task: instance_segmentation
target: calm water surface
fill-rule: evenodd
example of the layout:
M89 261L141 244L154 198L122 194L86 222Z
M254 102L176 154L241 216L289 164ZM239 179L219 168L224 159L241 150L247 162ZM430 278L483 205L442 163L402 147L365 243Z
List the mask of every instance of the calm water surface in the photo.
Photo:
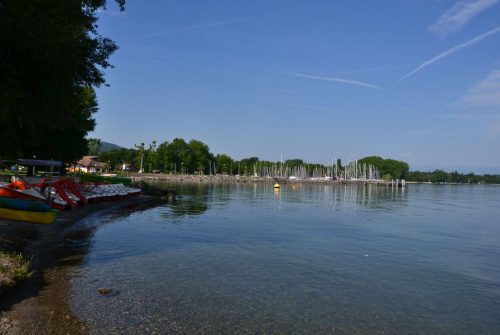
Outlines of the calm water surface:
M325 186L314 185L288 186L276 193L269 185L236 185L175 186L183 197L175 203L139 210L123 210L88 218L86 224L93 229L93 235L85 244L68 239L67 244L84 253L84 262L71 266L71 307L75 315L87 324L92 334L412 334L500 334L500 186L454 186L410 185L404 190L381 187ZM96 293L99 287L113 288L113 292L106 297Z

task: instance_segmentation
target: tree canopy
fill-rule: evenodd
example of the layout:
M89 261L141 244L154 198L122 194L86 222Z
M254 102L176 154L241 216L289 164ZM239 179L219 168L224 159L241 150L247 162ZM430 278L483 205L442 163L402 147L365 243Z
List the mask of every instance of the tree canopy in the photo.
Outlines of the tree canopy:
M100 139L94 138L89 138L87 141L88 151L88 155L93 156L95 156L99 155L102 146L101 141Z
M376 167L379 171L381 176L388 176L390 180L391 178L398 179L405 179L409 172L409 167L408 163L401 161L390 159L386 159L376 156L369 156L358 160L358 164L371 164Z
M99 35L96 14L98 9L105 8L107 0L27 0L25 1L1 1L0 6L0 131L3 143L0 147L0 158L33 157L71 161L79 158L88 151L86 136L95 126L95 120L91 117L97 110L97 101L94 89L106 83L103 70L111 66L108 60L111 54L117 49L117 45L109 39ZM118 5L123 9L124 0L117 0Z

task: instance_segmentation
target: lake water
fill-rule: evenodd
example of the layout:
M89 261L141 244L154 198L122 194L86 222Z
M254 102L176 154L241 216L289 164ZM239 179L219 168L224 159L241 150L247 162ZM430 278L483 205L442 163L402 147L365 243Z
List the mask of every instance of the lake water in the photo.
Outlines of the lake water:
M268 184L174 186L182 197L176 203L138 209L130 208L87 218L85 224L93 234L85 241L66 239L67 246L83 253L83 262L67 265L70 269L70 305L73 312L88 328L91 334L431 334L500 334L500 186L409 185L404 189L370 186L289 185L276 192ZM96 291L102 287L113 289L109 295L102 296Z

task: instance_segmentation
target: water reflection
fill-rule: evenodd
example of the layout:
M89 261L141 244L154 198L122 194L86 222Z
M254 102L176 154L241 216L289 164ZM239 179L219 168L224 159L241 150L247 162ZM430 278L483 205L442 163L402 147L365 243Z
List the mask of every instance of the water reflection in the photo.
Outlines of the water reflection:
M166 211L162 211L162 216L166 219L174 219L178 224L180 218L187 216L193 216L200 215L209 209L207 202L200 199L195 199L186 197L182 199L170 204L165 205Z
M284 184L278 189L274 189L271 184L265 183L243 184L236 183L220 184L214 184L158 183L157 186L176 191L179 196L176 202L164 204L161 216L170 222L180 224L184 222L182 218L188 216L199 216L212 209L220 210L229 206L231 202L244 200L248 205L256 207L267 206L275 200L277 210L300 211L302 204L317 206L328 206L334 210L357 210L361 208L368 210L397 211L398 207L406 205L408 193L404 188L381 186L371 184L363 185L340 185L332 184L328 185L306 184Z
M238 183L226 184L192 184L158 183L167 189L175 189L182 197L177 211L178 216L194 214L199 214L210 209L208 203L220 207L224 206L238 197L243 197L250 205L259 206L269 201L271 194L275 200L291 203L312 203L329 204L333 207L342 206L350 206L355 207L360 206L371 208L389 209L398 206L406 206L407 192L406 188L379 186L372 184L346 185L328 184L284 184L278 189L274 189L271 184L265 183L243 184ZM192 202L197 202L201 208L197 208ZM176 208L175 204L172 209Z

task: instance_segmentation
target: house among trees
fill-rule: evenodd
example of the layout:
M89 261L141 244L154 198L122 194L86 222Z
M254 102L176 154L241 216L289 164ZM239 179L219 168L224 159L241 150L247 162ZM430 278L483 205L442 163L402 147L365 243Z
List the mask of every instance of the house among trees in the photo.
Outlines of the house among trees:
M120 163L115 165L115 170L118 170L126 172L130 172L132 169L132 164L128 163Z
M84 156L83 158L76 162L76 164L73 164L72 168L72 172L78 172L91 173L102 172L106 169L106 164L98 161L96 160L97 156Z

